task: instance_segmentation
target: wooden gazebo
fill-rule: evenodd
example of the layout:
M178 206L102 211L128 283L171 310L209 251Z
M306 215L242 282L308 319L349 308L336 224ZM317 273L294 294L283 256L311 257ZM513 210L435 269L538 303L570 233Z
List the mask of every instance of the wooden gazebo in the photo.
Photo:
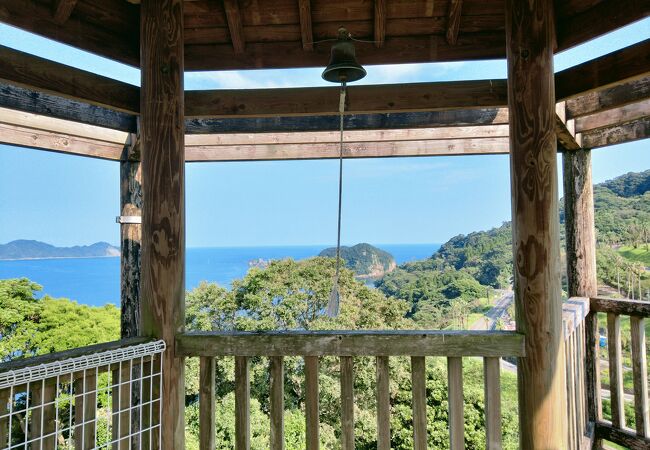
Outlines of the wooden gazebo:
M487 448L500 448L498 356L518 356L520 447L526 449L598 448L602 438L635 448L650 448L650 425L643 320L650 312L650 303L597 299L590 149L650 137L650 41L646 40L555 74L552 55L650 15L648 0L340 0L3 0L0 4L0 21L141 69L141 83L138 87L0 46L0 142L15 145L118 161L122 169L122 345L153 337L163 341L160 416L161 440L151 438L157 448L184 448L184 356L202 357L201 420L203 449L214 446L213 357L227 355L236 356L237 449L248 449L248 357L270 356L272 372L271 447L282 449L282 356L305 356L308 449L318 448L318 356L333 355L341 357L342 448L354 449L353 356L377 356L379 448L390 448L387 356L412 356L414 435L416 449L427 447L424 357L449 357L450 442L453 449L463 448L462 356L485 357ZM242 161L337 158L338 88L184 91L184 71L274 68L321 67L327 63L331 43L318 41L335 36L339 25L372 44L357 45L357 57L363 65L507 59L508 79L364 86L348 88L345 158L487 154L510 154L517 332L341 332L264 334L193 334L184 332L185 259L184 164L193 161ZM621 314L632 316L634 365L636 430L626 429L621 418L623 388L612 381L612 422L601 419L596 311L609 312L614 333ZM561 295L557 152L563 153L569 295L574 298L564 309ZM37 359L0 368L13 371L44 362ZM126 418L112 431L117 443L134 433L120 434ZM619 354L609 352L615 375L621 359ZM49 448L47 438L37 436L44 448Z

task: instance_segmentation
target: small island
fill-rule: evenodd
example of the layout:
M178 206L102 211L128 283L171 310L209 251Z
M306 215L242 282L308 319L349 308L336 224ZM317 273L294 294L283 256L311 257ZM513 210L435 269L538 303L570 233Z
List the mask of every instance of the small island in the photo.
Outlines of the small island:
M353 271L358 278L380 278L396 269L397 265L393 256L389 253L385 251L366 243L361 243L351 247L341 246L341 259L345 262L345 266ZM324 249L318 256L336 258L336 247Z
M50 259L53 258L81 258L104 257L113 257L120 256L120 249L105 242L98 242L91 245L67 247L57 247L40 241L32 240L15 240L5 244L0 244L0 260Z

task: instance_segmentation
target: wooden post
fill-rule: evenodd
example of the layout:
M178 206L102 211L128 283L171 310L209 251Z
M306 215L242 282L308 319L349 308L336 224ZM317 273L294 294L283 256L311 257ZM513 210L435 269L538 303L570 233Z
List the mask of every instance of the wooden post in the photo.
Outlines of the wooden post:
M120 201L121 205L119 221L120 225L121 247L121 338L127 338L141 335L140 318L140 264L141 234L142 180L140 162L140 150L136 135L132 134L124 149L120 163Z
M161 448L167 450L184 448L184 360L176 355L175 335L184 330L185 248L184 159L183 14L183 0L171 0L163 2L155 0L142 0L140 5L141 111L140 121L142 186L143 196L142 219L141 304L141 318L143 334L163 339L168 347L163 355L162 396L164 400L161 423L162 437Z
M566 423L565 357L563 347L561 289L559 247L558 184L556 162L555 100L553 65L554 20L552 0L507 0L506 5L506 46L508 66L508 98L510 117L510 145L514 271L514 283L517 329L525 335L525 357L519 358L518 367L520 438L520 448L529 450L542 449L561 449L567 447Z

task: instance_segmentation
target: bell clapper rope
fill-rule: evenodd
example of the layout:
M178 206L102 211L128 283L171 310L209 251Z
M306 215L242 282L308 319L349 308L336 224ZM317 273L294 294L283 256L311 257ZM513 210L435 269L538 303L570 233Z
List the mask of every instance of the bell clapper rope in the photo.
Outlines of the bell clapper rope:
M340 293L339 284L340 266L341 258L340 259L341 238L342 197L343 171L343 143L344 121L344 116L346 93L346 82L344 79L341 83L339 106L340 128L339 165L338 207L337 243L336 252L336 269L327 309L327 315L330 317L335 317L339 314L340 306Z

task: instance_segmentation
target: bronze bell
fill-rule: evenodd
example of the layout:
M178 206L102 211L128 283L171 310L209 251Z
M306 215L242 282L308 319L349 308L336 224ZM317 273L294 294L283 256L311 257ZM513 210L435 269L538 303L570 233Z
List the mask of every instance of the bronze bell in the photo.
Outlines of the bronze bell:
M348 32L345 28L339 28L338 33L338 41L332 46L330 62L323 72L322 77L324 80L335 83L352 82L359 80L365 77L367 73L365 69L356 61L355 48Z

